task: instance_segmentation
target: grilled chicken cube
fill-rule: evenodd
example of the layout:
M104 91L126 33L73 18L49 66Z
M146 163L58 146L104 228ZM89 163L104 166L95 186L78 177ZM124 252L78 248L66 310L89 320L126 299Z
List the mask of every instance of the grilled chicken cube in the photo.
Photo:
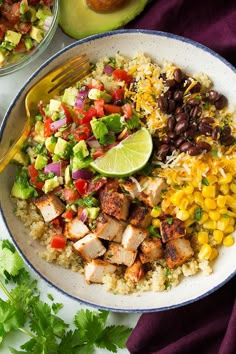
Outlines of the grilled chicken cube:
M151 209L145 206L136 205L132 210L130 215L129 222L134 226L144 228L148 228L151 223L152 219L151 214Z
M167 264L168 268L173 268L181 265L191 258L194 254L194 252L191 246L190 241L184 238L177 238L179 239L174 239L166 243L165 253L165 257Z
M74 248L79 252L83 259L87 261L92 261L90 260L95 259L101 256L106 252L106 248L103 246L102 242L98 239L94 233L89 233L81 239L74 243Z
M164 257L164 251L162 243L160 239L155 237L148 237L141 243L140 248L140 252L139 254L141 262L144 263L152 262L156 260Z
M126 222L119 220L119 221L112 217L104 213L102 213L98 216L97 221L97 223L95 233L97 237L103 239L111 241L119 242L120 243L122 239L122 235L126 226Z
M107 250L104 256L104 260L108 262L113 264L117 264L121 265L121 264L125 265L129 267L134 263L137 253L137 251L131 251L124 248L121 244L113 242L110 242Z
M132 251L135 251L143 241L148 235L148 230L147 230L140 228L134 227L133 225L129 224L126 228L123 234L121 243L125 249Z
M101 191L100 195L100 199L101 207L102 211L107 214L115 217L120 220L126 220L128 216L129 210L130 202L129 198L125 195L121 193L115 192L111 192Z
M106 274L110 274L114 273L117 267L114 265L105 261L99 259L95 259L90 262L86 264L84 269L85 273L85 280L89 283L93 282L94 283L103 283L103 278Z
M138 256L131 267L127 267L125 272L124 277L127 281L134 282L134 283L138 282L143 278L145 274L143 265L139 258Z
M142 177L140 181L140 183L142 190L143 191L138 194L138 198L144 202L147 205L151 207L155 207L161 201L161 197L162 193L167 187L167 185L164 179L159 177Z
M139 189L137 183L134 182L128 179L128 180L120 182L119 184L122 189L133 199L135 199L138 195L138 194L141 190L141 186Z
M74 240L79 240L91 231L89 229L77 216L70 221L66 223L64 233L67 238Z
M41 213L45 222L49 222L51 221L63 213L65 209L65 206L61 201L56 195L52 193L48 193L38 198L34 201L34 203Z
M184 237L186 233L186 230L184 221L180 220L181 219L171 217L167 217L167 218L160 222L160 232L162 237L162 241L165 242L169 241L170 240L182 237Z

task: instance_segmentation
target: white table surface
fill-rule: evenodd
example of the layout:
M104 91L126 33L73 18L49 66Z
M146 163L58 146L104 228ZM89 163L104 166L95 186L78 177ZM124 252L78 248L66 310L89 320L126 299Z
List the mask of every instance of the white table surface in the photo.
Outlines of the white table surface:
M2 120L9 105L16 94L31 74L47 59L52 55L64 47L74 42L74 40L65 35L58 27L56 34L51 43L46 50L36 61L17 72L10 74L6 76L0 77L0 121ZM47 301L46 295L49 293L53 295L55 302L59 302L64 304L64 308L59 312L59 316L64 319L66 323L71 323L75 313L80 309L87 308L94 311L94 308L90 308L66 296L47 284L44 280L40 279L36 274L28 268L34 278L38 279L40 289L42 294L46 294L42 300ZM133 328L141 315L134 313L130 314L126 313L110 313L108 321L108 324L123 324ZM8 349L9 345L15 348L18 348L20 344L25 342L28 338L24 337L20 332L17 336L14 332L14 335L9 335L4 343L4 345L0 343L0 353L5 354L10 353ZM9 239L10 237L6 228L0 214L0 239ZM97 354L106 354L110 351L100 349L96 349L94 353ZM124 354L129 353L127 349L118 350L118 354ZM2 293L0 293L0 297L2 297Z

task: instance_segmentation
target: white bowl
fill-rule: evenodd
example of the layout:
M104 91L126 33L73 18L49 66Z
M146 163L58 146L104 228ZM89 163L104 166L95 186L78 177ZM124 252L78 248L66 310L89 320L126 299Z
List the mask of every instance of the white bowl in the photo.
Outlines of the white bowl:
M108 309L115 311L144 312L159 311L165 309L169 309L187 304L197 300L213 292L223 285L236 274L236 244L229 248L222 248L214 267L214 271L209 277L201 274L186 278L176 287L164 292L148 292L137 295L115 295L106 291L102 285L87 285L82 275L45 262L37 256L35 251L40 247L36 241L29 245L29 236L21 221L14 214L13 210L14 206L10 198L10 192L15 172L14 166L9 166L0 176L0 195L2 215L14 243L28 264L43 278L66 295L92 306ZM225 95L228 99L231 107L236 106L236 71L234 67L213 51L193 41L167 33L141 30L119 30L89 37L74 43L53 56L36 71L21 89L13 101L2 124L0 137L3 142L17 135L17 120L24 118L24 96L32 85L53 68L67 59L85 52L94 63L99 57L107 55L112 57L118 50L123 54L131 56L141 51L146 53L158 61L164 58L182 67L187 73L206 72L215 84L215 88Z

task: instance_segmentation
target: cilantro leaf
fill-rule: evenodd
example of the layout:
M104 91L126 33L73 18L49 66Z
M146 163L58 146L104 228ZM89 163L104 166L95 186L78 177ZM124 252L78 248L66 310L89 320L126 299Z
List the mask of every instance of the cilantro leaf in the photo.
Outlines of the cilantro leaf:
M200 221L201 217L202 217L203 209L200 207L196 209L195 213L194 218L196 221Z
M202 184L206 186L210 186L208 185L210 184L206 177L203 177L202 180Z
M0 298L0 342L1 342L5 334L18 328L24 325L26 317L24 312L13 304L12 304L8 301L4 301Z
M105 348L115 353L117 352L117 347L120 348L125 348L125 345L128 338L132 330L132 329L126 327L121 325L117 326L110 326L106 327L102 333L102 336L96 341L96 345L101 348Z
M18 274L19 270L22 269L24 264L22 259L17 252L13 252L6 246L7 244L2 241L0 241L0 260L1 258L0 267L0 275L5 275L5 272L9 273L9 274L14 276Z

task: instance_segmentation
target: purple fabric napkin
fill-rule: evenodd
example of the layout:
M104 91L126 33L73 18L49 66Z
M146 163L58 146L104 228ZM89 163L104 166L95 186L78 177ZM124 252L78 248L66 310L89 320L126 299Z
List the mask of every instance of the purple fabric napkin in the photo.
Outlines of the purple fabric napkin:
M143 314L133 331L127 343L127 347L131 354L236 354L236 277L212 294L194 303L171 310L152 313ZM196 1L184 0L153 0L147 7L141 15L127 25L126 28L148 29L169 32L189 38L207 46L221 55L236 67L236 0L200 0Z
M127 28L148 29L169 32L189 38L207 46L214 50L236 66L236 0L200 0L196 1L184 0L152 0L143 13L125 27Z
M235 278L212 294L200 300L185 306L170 310L153 313L142 314L136 326L130 336L127 343L127 348L131 354L236 354L236 280Z

